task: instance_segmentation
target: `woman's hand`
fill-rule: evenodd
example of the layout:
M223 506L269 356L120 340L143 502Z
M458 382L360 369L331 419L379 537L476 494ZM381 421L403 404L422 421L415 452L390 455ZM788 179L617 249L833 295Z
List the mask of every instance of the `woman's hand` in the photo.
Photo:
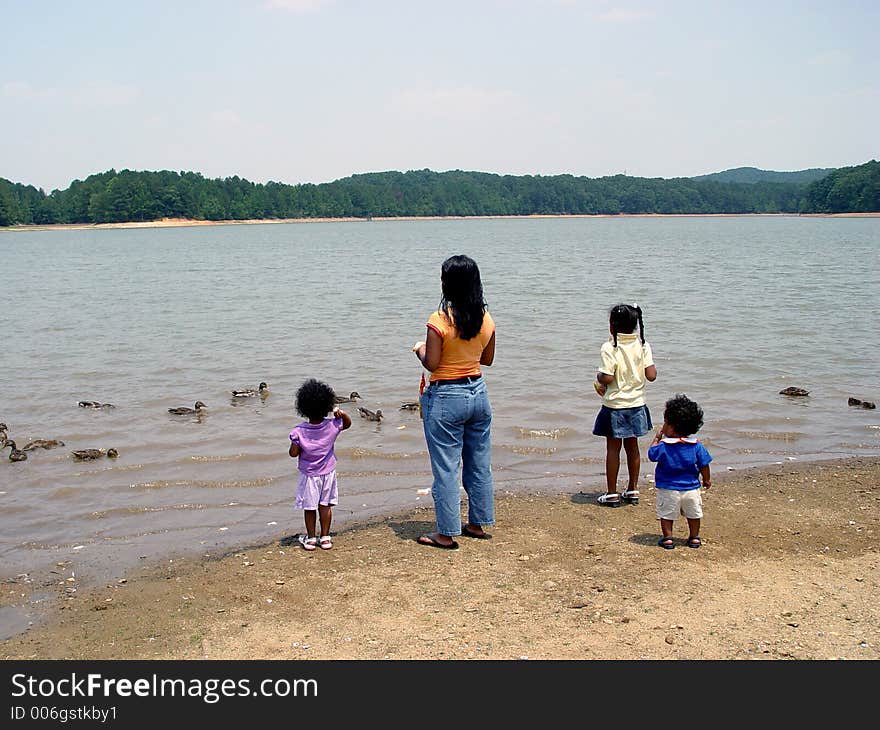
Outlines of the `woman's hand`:
M412 351L423 365L425 359L427 348L427 343L424 341L418 341L412 346Z

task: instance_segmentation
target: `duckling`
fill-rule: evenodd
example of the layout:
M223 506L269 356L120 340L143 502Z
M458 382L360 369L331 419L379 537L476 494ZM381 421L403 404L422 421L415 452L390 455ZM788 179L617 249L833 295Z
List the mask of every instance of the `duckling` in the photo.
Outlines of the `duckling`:
M50 449L57 447L61 447L65 445L63 441L58 440L36 439L24 445L22 451L29 451L39 448Z
M802 388L796 387L788 387L778 392L780 394L788 396L804 397L809 395L809 391Z
M361 417L365 418L370 421L380 422L382 418L382 411L378 409L374 412L368 409L359 406L358 410L361 416Z
M251 389L235 390L231 391L233 397L253 397L258 395L263 396L268 393L268 388L267 383L261 382L258 387L258 390Z
M84 408L101 409L108 408L112 409L115 408L115 405L108 403L102 403L94 401L79 401L78 405Z
M400 410L417 410L421 404L418 402L407 402L409 403L404 403L400 405Z
M27 454L17 448L16 444L13 440L5 439L1 447L0 445L0 451L10 445L11 449L9 457L9 461L16 462L27 460Z
M341 403L355 402L360 396L358 392L352 391L348 397L342 396L334 396L334 402L338 404Z
M198 401L194 404L194 408L182 407L168 409L169 413L177 415L188 415L199 414L202 409L207 407L202 401Z
M118 455L116 448L102 449L86 449L73 451L71 452L75 459L82 461L90 460L94 460L106 455L109 458L116 458Z

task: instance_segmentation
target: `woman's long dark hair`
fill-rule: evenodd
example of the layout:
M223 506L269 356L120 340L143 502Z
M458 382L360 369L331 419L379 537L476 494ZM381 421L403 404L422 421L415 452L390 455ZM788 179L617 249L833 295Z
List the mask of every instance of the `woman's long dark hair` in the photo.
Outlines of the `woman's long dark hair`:
M477 264L470 258L464 255L458 255L447 258L443 263L441 273L442 298L438 310L446 315L451 310L453 323L461 339L470 340L480 332L487 307L483 294L480 274Z

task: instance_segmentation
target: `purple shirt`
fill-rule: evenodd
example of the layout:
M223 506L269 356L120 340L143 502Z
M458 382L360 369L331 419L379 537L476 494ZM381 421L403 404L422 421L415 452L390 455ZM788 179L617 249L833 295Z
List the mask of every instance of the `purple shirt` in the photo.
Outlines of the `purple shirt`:
M336 439L343 427L343 422L341 418L325 418L321 424L312 424L308 422L304 422L296 426L289 434L290 441L300 447L298 462L299 471L309 476L316 476L326 474L335 469L337 462L333 447Z

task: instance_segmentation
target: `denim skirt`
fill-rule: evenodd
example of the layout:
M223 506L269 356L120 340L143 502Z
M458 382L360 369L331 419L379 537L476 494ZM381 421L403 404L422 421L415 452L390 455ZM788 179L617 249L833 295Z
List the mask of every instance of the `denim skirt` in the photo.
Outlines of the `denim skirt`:
M618 438L625 438L640 437L648 433L653 427L649 410L647 405L622 409L612 409L603 405L594 423L593 434L600 436Z

